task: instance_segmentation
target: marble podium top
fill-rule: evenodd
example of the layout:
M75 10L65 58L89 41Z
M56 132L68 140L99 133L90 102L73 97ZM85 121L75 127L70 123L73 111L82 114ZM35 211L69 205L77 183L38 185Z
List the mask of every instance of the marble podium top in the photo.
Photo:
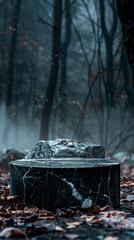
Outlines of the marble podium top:
M52 158L50 159L22 159L14 161L13 160L10 164L15 166L27 168L27 167L32 168L87 168L104 167L113 166L121 164L119 162L115 160L103 159L104 158L100 159L82 158Z

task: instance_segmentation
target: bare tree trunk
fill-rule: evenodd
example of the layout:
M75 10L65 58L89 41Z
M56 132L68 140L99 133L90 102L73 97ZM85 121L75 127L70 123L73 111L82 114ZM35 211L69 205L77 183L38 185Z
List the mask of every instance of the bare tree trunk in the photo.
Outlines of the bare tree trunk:
M130 100L130 96L128 96L130 105L134 105L134 33L134 1L132 0L116 0L118 11L119 17L121 22L122 30L123 34L124 44L126 48L127 53L129 62L132 70L133 76L133 81L131 85L131 89L132 95L131 93L131 98Z
M14 83L14 64L16 48L17 38L17 34L19 17L21 2L21 0L16 0L14 7L14 10L12 14L12 28L11 41L9 47L9 56L7 70L7 87L6 104L6 111L7 121L4 129L3 136L3 141L6 145L8 141L8 136L10 128L10 123L12 111L12 103Z
M64 40L61 47L61 68L60 81L59 88L60 104L59 121L60 119L59 130L59 135L60 137L64 137L65 130L66 114L67 95L67 51L70 43L71 35L71 20L70 7L68 7L70 3L70 0L64 0L65 4L65 10L66 8L65 17L65 31Z
M134 30L134 1L132 0L116 0L118 11L118 12L120 19L121 22L123 35L124 39L124 43L127 51L129 62L131 66L134 75L134 34L133 36Z
M59 57L61 41L61 31L62 13L62 0L58 0L54 1L54 24L52 36L52 59L51 64L50 73L46 94L44 101L41 124L40 137L42 139L48 139L49 135L49 124L52 107L56 86L58 78L59 64Z
M106 116L102 123L104 124L104 138L103 140L105 144L106 149L107 148L109 137L110 132L109 131L109 127L110 121L109 121L111 113L112 107L114 107L115 106L114 97L116 82L114 78L114 74L113 53L113 44L114 36L116 32L118 19L117 16L117 14L115 2L114 0L109 0L108 3L104 0L101 0L100 3L100 13L101 23L102 33L104 38L106 50L106 68L107 66L106 74L106 78L103 79L105 89L106 99L106 104L104 109L103 110L104 112L102 113ZM107 28L106 15L106 5L107 3L112 11L113 17L111 27L110 29ZM105 116L103 115L102 115L103 117Z
M12 32L10 45L9 50L9 57L7 73L7 94L6 101L7 115L9 118L11 113L12 99L13 94L14 76L14 64L16 48L17 38L17 33L19 17L21 2L21 0L16 0L13 13L12 28Z
M1 59L0 74L0 103L3 99L3 92L4 88L3 90L3 85L5 73L5 71L3 71L5 68L4 62L5 58L5 49L3 45L3 49L2 47L0 51L1 55ZM4 6L4 11L3 26L3 32L6 32L7 23L6 21L8 12L7 10L7 6ZM4 44L5 44L6 40L6 37L4 33L2 36L1 34L1 39Z
M133 106L134 100L134 89L132 87L130 74L130 70L128 62L125 51L124 52L122 55L122 69L124 77L125 92L126 92L128 99L128 104L129 106Z
M102 29L102 33L104 37L106 48L106 53L107 71L107 78L105 83L106 95L108 105L114 106L113 105L114 87L114 73L113 56L113 43L114 35L116 31L117 25L117 15L115 5L113 0L111 5L110 3L109 5L113 13L113 18L112 25L110 30L107 29L105 13L106 9L105 8L105 0L101 0L100 3L101 24Z

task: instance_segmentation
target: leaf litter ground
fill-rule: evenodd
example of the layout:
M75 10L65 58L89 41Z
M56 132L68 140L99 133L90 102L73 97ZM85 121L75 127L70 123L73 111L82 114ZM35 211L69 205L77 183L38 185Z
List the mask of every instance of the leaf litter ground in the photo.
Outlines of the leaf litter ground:
M39 210L38 208L34 207L27 206L26 204L18 202L17 196L9 196L10 187L9 183L10 175L8 171L0 171L0 229L1 227L0 238L2 239L6 238L33 239L102 239L107 240L130 239L134 239L134 167L128 167L127 162L122 166L121 189L121 197L120 206L118 209L114 209L111 205L103 207L95 205L88 209L58 209L54 212L47 211L46 209Z

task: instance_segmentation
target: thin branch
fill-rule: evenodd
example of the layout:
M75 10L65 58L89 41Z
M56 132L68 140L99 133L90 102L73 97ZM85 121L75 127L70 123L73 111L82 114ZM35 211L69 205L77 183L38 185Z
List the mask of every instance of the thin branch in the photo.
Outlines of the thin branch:
M72 20L71 18L72 25L77 36L82 50L84 56L87 64L89 67L90 63L86 53L85 49L82 42L81 37L78 30L77 29L73 21Z
M51 21L51 18L48 13L46 9L40 2L40 0L38 3L41 8L43 8L43 10L46 14Z
M49 2L50 1L44 0L42 0L50 6L54 8L54 5Z
M129 138L134 136L134 133L130 134L124 137L117 145L113 150L112 153L113 154L120 146L122 144Z
M41 18L39 17L38 23L45 24L52 28L55 28L53 25L45 21Z
M85 18L85 20L86 18L89 23L89 16L84 15L86 14L80 13L79 14L79 15ZM92 19L92 21L97 27L101 28L101 24L100 26L99 22L94 22L96 21ZM82 22L81 26L83 24Z
M74 4L77 0L75 0L71 2L62 12L63 13Z
M95 105L93 99L92 93L92 89L94 85L97 80L101 75L102 74L109 68L109 65L107 67L102 69L102 70L98 72L92 83L91 83L86 97L84 102L83 107L81 111L81 114L79 115L83 116L85 111L86 107L89 97L90 96L91 96L94 107L95 107ZM79 121L74 132L74 135L76 135L77 130L80 124L81 119L80 121L79 119ZM121 42L118 46L116 51L112 58L113 60L114 58L118 52L118 50L120 46ZM108 63L110 64L112 62ZM105 86L105 81L104 84ZM97 115L97 110L96 113Z

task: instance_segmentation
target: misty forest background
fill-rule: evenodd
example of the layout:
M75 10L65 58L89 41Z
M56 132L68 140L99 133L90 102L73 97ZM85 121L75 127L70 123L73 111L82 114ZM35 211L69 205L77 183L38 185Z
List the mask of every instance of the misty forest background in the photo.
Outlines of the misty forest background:
M110 152L120 151L124 150L134 152L134 80L123 43L120 21L117 12L115 0L48 0L0 0L0 148L18 147L19 148L32 148L39 139L72 138L78 140L101 144Z

